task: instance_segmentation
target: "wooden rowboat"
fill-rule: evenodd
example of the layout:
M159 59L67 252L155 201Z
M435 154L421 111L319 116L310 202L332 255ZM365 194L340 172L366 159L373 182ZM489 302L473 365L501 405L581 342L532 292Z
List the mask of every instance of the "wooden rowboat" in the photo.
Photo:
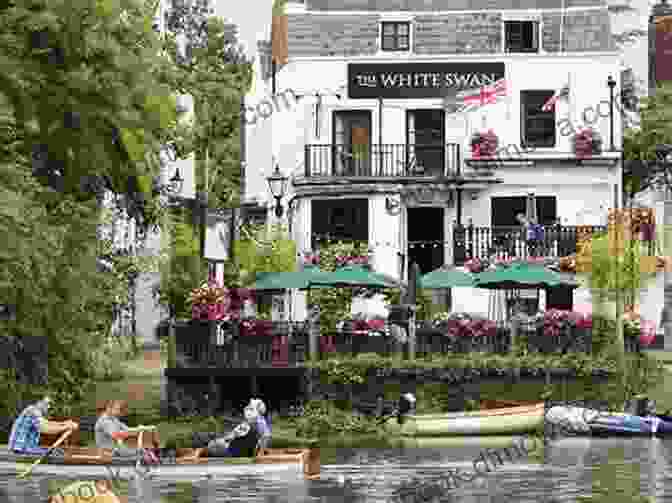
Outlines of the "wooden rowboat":
M258 472L263 473L286 470L293 471L308 479L317 479L320 473L320 453L318 447L299 449L261 449L255 458L207 458L199 455L200 450L190 449L177 449L175 459L162 459L162 464L149 467L142 466L141 470L149 468L152 476L181 477L201 476L223 472L239 472L241 466L245 466L247 472ZM34 475L45 474L55 474L60 475L66 472L74 472L80 475L108 475L110 468L115 474L123 473L123 477L133 476L136 468L135 459L113 457L111 450L83 447L67 447L64 457L50 458L37 465L33 471ZM0 448L0 472L10 470L23 471L28 463L34 462L38 457L10 452L6 447Z
M399 425L394 417L386 422L386 428L394 435L405 437L439 437L493 435L512 435L530 432L542 426L544 419L544 402L539 403L466 412L408 416L404 424Z

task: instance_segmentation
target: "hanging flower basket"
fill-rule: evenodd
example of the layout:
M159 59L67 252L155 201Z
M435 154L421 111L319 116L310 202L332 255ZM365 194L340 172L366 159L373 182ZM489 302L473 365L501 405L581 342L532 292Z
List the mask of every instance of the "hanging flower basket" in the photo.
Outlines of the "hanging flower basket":
M497 136L493 130L491 129L483 132L475 132L470 141L472 156L473 159L490 159L496 156L499 141Z
M589 128L585 128L576 133L573 138L573 146L576 157L581 158L588 158L594 155L599 155L602 151L602 139L600 135L596 130Z
M471 273L480 273L487 269L490 265L487 260L476 258L472 258L465 262L464 267Z

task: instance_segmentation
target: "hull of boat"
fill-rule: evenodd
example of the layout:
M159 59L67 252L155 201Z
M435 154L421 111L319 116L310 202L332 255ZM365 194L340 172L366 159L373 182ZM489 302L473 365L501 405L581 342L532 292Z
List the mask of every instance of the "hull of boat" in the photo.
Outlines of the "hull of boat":
M118 477L133 477L139 472L143 474L148 472L157 477L190 477L221 473L238 473L243 469L246 473L295 472L301 476L312 479L318 477L320 470L319 449L266 449L263 455L252 458L227 458L163 459L160 465L136 467L136 460L114 458L108 455L92 454L92 450L82 454L83 448L73 452L66 451L66 457L48 459L35 466L31 472L36 475L73 473L92 476L109 475L111 470ZM3 448L0 452L0 471L10 471L23 472L39 457L19 455L10 452Z
M543 425L544 409L544 403L539 403L534 405L520 406L478 411L414 416L408 417L403 425L398 425L395 419L388 420L387 426L390 432L403 437L440 437L494 435L512 435L531 432Z

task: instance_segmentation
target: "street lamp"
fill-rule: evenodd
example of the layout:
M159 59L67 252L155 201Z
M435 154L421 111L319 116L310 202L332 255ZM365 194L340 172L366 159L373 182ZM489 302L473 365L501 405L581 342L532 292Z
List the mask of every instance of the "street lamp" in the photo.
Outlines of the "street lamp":
M279 167L276 162L275 170L272 176L267 177L267 182L272 195L276 199L275 212L276 218L281 218L283 215L283 208L281 204L281 199L285 196L286 185L288 178L282 175L279 170Z
M609 88L610 92L610 128L610 149L612 152L615 151L614 133L614 89L616 85L616 82L610 74L607 80L607 84Z

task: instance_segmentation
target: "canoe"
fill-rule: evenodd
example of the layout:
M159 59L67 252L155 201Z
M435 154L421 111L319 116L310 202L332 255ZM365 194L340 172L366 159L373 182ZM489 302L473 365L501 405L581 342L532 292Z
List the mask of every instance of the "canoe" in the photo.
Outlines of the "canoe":
M550 424L559 426L558 431L561 436L564 429L575 435L587 434L597 436L637 435L660 436L672 435L672 417L663 415L649 416L641 416L620 412L611 412L579 407L556 406L550 409L545 417Z
M536 403L537 404L465 412L408 416L404 424L399 426L395 418L390 418L385 425L390 434L406 437L433 437L499 435L513 435L531 432L543 425L544 411L544 402Z
M218 458L196 457L194 449L177 449L177 458L169 459L162 459L162 465L142 466L141 471L148 469L152 476L165 477L193 476L240 471L241 466L245 467L246 471L262 473L287 470L301 474L308 479L317 479L320 473L320 458L319 447L302 449L276 448L262 449L255 458ZM71 447L65 450L65 456L44 460L33 469L32 474L62 474L66 472L74 472L81 475L108 475L110 468L116 475L119 471L123 477L133 477L136 466L135 459L113 457L111 451L94 448ZM5 447L0 449L0 471L22 471L39 458L33 455L22 455L11 452Z

